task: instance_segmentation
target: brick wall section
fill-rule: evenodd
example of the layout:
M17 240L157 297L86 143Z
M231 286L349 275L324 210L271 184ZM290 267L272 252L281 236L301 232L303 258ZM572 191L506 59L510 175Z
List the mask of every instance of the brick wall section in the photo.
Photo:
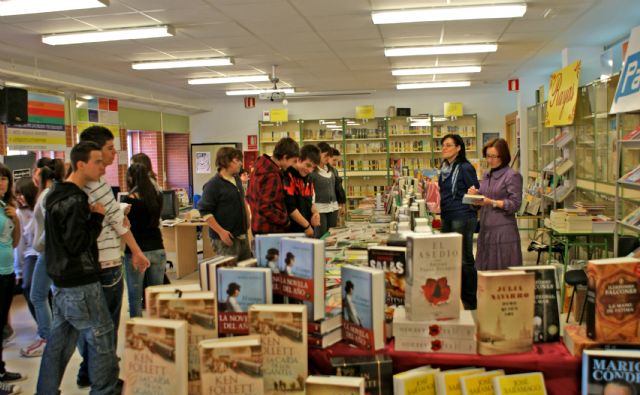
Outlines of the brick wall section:
M3 156L7 154L7 142L8 144L7 135L7 130L6 125L2 124L0 124L0 155L4 155Z
M189 154L190 134L179 134L164 134L166 148L165 152L166 174L166 189L183 188L189 191Z
M132 137L132 153L134 154L142 152L149 156L153 169L157 176L158 183L161 187L165 188L164 175L164 154L162 133L158 131L130 131L129 133Z

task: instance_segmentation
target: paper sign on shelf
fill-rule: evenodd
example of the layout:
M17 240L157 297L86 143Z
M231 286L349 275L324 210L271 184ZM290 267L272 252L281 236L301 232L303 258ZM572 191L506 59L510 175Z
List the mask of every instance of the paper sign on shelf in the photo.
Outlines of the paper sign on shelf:
M625 59L623 64L624 66L621 72L618 84L611 108L610 113L616 113L640 110L640 26L636 26L631 32Z
M354 116L358 119L371 119L375 118L375 114L374 107L373 105L364 105L360 106L356 106L356 116Z
M575 110L576 106L579 80L581 61L579 60L570 65L552 74L549 83L549 92L546 110L545 123L546 127L569 125L574 122Z
M271 109L270 114L270 121L273 122L288 122L288 109Z
M463 107L462 103L458 102L444 102L444 116L448 117L455 116L462 116L463 114Z

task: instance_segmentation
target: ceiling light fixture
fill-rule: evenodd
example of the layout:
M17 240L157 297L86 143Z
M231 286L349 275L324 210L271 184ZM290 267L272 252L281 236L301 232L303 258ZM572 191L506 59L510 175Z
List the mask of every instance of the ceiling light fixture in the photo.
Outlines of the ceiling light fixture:
M217 77L209 78L205 78L189 79L188 84L192 85L215 84L241 83L252 82L269 82L269 75L248 75L246 76Z
M131 67L136 70L168 69L198 67L212 67L233 65L234 63L233 59L229 57L215 57L211 58L181 59L158 61L152 61L132 63Z
M169 25L161 25L159 26L152 26L104 30L96 31L88 31L47 35L42 36L42 42L49 45L61 45L115 41L165 37L170 37L175 35L175 29Z
M450 81L448 82L439 82L421 83L417 83L397 84L396 87L398 90L417 89L441 88L462 87L466 87L470 86L470 81Z
M497 44L464 44L462 45L438 45L434 46L412 47L385 48L384 52L386 57L408 56L431 55L461 54L468 53L474 53L497 52Z
M295 92L295 88L284 88L282 89L264 89L242 90L233 90L225 92L227 96L245 96L258 95L261 93L265 93L282 92L286 94L291 94Z
M443 21L460 20L490 19L522 17L525 14L527 7L525 3L518 3L516 4L502 4L447 7L436 7L420 9L412 9L372 12L372 19L374 24L386 24Z
M400 69L392 69L392 76L404 76L427 75L450 74L463 73L476 73L481 71L481 66L460 66L458 67L442 67L422 68Z
M109 0L26 0L5 0L0 2L0 16L8 16L17 15L34 14L74 10L105 7L109 6Z

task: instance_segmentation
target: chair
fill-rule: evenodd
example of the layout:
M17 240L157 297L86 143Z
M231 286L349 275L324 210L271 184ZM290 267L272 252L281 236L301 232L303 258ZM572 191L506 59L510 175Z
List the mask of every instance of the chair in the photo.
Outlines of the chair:
M540 260L542 253L549 252L549 246L534 239L529 245L527 250L530 252L534 251L538 254L537 256L536 265L539 265ZM551 250L552 253L558 253L563 257L564 249L564 245L561 243L556 243L552 245Z
M586 274L583 269L578 269L574 270L566 271L565 278L565 283L568 285L573 286L573 291L570 300L569 308L567 314L566 322L568 323L571 312L573 305L574 298L577 291L577 286L587 286L588 279ZM585 294L585 296L581 310L580 312L579 323L581 326L584 317L587 298ZM575 313L574 316L575 319Z

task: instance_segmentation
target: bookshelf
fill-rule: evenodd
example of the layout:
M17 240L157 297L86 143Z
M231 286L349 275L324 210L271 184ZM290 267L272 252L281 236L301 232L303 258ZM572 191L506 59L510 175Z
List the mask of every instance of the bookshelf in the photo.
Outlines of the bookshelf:
M427 115L410 117L390 117L386 118L389 138L389 153L393 179L403 175L413 175L425 169L433 167L433 154L432 149L433 145L431 131L431 117Z
M640 169L640 140L632 137L634 133L640 134L640 111L619 114L616 116L617 134L618 138L617 143L618 164L617 169L620 178L616 180L614 214L617 226L614 243L614 253L617 257L617 243L619 235L624 234L640 235L640 181L629 179L629 174L638 174L636 169Z
M527 108L527 124L528 146L528 159L529 157L527 173L530 180L533 179L537 179L539 175L539 171L543 166L540 153L541 135L541 129L542 127L540 113L542 107L538 104Z
M442 150L440 139L448 134L458 134L462 137L466 147L466 156L472 163L479 162L477 128L477 114L466 114L459 117L448 117L437 115L432 117L433 158L432 164L434 168L439 168L441 163L440 154Z
M343 129L344 131L343 121L340 117L335 119L301 120L299 121L300 125L302 140L301 146L307 144L313 144L315 145L321 142L325 142L340 151L341 155L344 155L344 146ZM341 174L343 171L343 159L338 164L337 169Z
M289 120L291 121L281 123L277 122L269 122L259 121L259 149L260 153L264 153L271 155L275 146L280 139L286 137L290 137L299 143L301 142L300 133L300 120Z
M554 209L556 209L558 203L563 203L568 199L572 202L571 196L575 194L576 179L575 178L576 148L575 137L575 127L571 126L555 127L556 133L557 134L542 144L542 149L552 153L545 157L550 159L541 172L544 180L548 180L543 196L552 203Z

